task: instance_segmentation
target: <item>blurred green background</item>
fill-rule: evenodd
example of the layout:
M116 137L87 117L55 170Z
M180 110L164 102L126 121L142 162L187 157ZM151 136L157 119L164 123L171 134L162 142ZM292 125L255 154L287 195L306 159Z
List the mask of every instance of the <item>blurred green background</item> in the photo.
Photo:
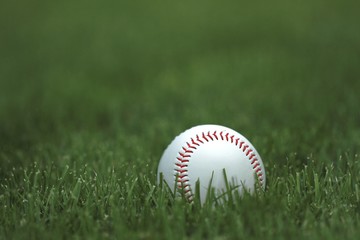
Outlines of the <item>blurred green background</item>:
M28 163L21 156L47 144L59 149L73 142L80 133L81 139L112 142L117 149L133 142L156 161L164 148L176 134L194 125L206 123L217 123L236 129L260 147L260 153L268 157L270 162L291 152L315 153L321 150L326 156L335 157L339 151L354 151L359 143L359 92L360 60L359 1L234 1L138 1L2 1L0 9L0 146L2 154L2 172L15 165Z

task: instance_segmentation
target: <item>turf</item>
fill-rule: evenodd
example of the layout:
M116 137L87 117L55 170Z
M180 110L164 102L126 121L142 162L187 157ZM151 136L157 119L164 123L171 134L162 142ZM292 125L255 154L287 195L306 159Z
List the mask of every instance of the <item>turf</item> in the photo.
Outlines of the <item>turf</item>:
M76 1L48 2L9 1L1 3L0 14L0 239L205 239L357 239L360 233L360 161L359 157L360 133L359 93L360 85L360 42L358 1L298 1L246 2L228 0L219 2L197 1L164 2L160 1ZM261 155L267 171L267 186L265 192L234 199L221 206L189 204L174 197L166 188L156 183L157 165L163 151L175 136L189 127L206 123L220 124L235 129L249 139Z

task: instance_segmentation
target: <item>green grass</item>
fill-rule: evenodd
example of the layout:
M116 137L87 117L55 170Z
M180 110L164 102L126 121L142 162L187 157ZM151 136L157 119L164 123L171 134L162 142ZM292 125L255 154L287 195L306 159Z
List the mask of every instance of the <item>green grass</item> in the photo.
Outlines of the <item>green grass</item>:
M98 3L94 1L62 1L57 3L17 1L1 3L0 14L0 239L57 239L72 238L95 239L318 239L357 239L360 233L360 161L359 157L360 133L359 91L360 87L360 42L358 1L323 2L319 0L292 3L282 0L265 3L227 0L221 2L197 1L166 2L158 1L127 1ZM192 126L207 123L221 124L236 130L248 138L261 155L267 171L267 191L250 196L246 195L218 207L191 205L175 197L164 187L156 184L157 165L163 150L177 134Z

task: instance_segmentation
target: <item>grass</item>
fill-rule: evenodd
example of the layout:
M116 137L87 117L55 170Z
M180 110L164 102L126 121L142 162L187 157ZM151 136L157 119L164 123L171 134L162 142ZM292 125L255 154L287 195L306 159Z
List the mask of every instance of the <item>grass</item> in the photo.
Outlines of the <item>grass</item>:
M50 3L42 0L31 4L25 1L1 3L0 11L0 239L52 239L75 238L98 239L204 239L357 239L360 232L359 152L360 138L359 90L360 86L360 35L358 29L358 3L354 1L338 1L324 4L320 1L307 1L296 4L280 0L268 3L229 1L220 3L198 2L123 1L118 3L87 1ZM157 165L163 151L175 136L189 127L206 123L221 124L237 130L251 141L262 157L267 171L266 192L243 197L214 208L210 203L200 207L175 198L166 188L156 183Z

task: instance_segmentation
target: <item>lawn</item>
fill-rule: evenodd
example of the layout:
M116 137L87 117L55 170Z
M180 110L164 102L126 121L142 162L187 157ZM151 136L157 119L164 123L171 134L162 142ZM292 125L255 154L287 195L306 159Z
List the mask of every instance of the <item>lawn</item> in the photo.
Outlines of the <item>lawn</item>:
M360 41L358 1L294 1L276 0L271 2L221 1L182 1L178 2L152 1L63 1L57 2L20 0L0 3L0 239L318 239L357 239L360 234L360 125ZM220 206L190 204L172 195L165 186L156 182L157 167L163 151L175 136L192 126L209 123L224 125L239 132L252 142L263 159L267 175L266 191L234 199Z

